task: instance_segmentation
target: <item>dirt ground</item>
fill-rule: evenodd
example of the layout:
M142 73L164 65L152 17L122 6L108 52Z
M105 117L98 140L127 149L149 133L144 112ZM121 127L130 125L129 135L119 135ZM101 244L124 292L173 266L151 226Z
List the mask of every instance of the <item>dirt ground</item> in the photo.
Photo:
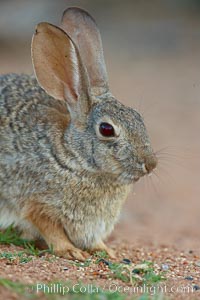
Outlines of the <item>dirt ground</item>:
M0 260L0 278L6 278L12 281L29 285L25 295L18 294L15 290L0 286L0 291L1 299L26 299L33 295L37 297L36 299L48 299L49 293L48 288L52 287L55 283L59 284L60 293L62 293L60 287L74 287L75 292L82 291L78 299L82 299L87 294L93 293L98 295L98 289L109 290L114 297L118 293L126 295L126 299L139 299L138 297L143 294L148 294L151 299L158 299L153 298L155 294L159 294L159 299L187 299L199 299L200 295L200 289L199 285L200 277L200 255L195 251L182 251L178 248L174 247L167 248L168 244L163 244L155 247L150 243L142 243L136 244L116 242L111 245L116 250L117 256L115 262L121 262L124 258L128 259L132 262L130 268L146 260L153 262L156 273L168 269L164 276L166 279L156 284L146 285L134 285L113 277L111 272L107 266L103 263L96 264L94 261L87 267L77 266L62 258L56 258L49 254L43 256L26 263L20 263L18 259L10 260L6 258ZM12 246L1 246L1 253L9 252L14 253L17 251L23 251L23 248ZM58 293L58 288L54 288L52 293L55 297ZM66 288L65 295L68 300L68 293ZM107 259L106 262L114 262L114 260ZM81 290L81 286L87 289Z
M143 114L153 145L159 160L158 168L151 177L144 178L134 185L122 212L120 220L107 243L117 251L117 261L127 258L136 264L144 260L154 261L160 271L163 265L167 265L166 281L161 283L167 287L165 295L171 299L200 299L200 294L199 290L183 294L179 289L185 286L200 286L200 234L199 230L200 218L200 136L200 60L199 17L173 16L164 19L160 18L157 22L150 18L132 24L130 19L122 18L118 24L115 17L111 27L108 20L111 14L109 9L105 17L105 24L101 23L101 13L97 13L101 25L106 58L111 87L114 95L125 104L134 107ZM91 282L97 286L109 286L110 281L102 276L100 270L106 271L103 266L93 264L83 269L73 266L64 259L57 259L48 261L48 255L23 264L18 261L9 264L7 259L0 259L0 277L29 284L44 283L56 280L70 280L75 283L79 280L85 283ZM32 72L29 51L29 40L11 47L9 40L0 56L0 73L13 72ZM14 293L1 286L0 293L1 299L22 299ZM16 246L10 246L0 245L0 253L16 251ZM148 33L149 27L154 34L148 49ZM169 42L165 45L159 42L166 33ZM127 285L118 280L114 280L115 285L123 287ZM175 286L175 292L169 291ZM129 31L132 25L135 30ZM170 18L170 26L166 25ZM192 279L185 279L190 275ZM130 31L133 37L129 37ZM159 35L157 28L160 28ZM131 295L136 296L132 291Z

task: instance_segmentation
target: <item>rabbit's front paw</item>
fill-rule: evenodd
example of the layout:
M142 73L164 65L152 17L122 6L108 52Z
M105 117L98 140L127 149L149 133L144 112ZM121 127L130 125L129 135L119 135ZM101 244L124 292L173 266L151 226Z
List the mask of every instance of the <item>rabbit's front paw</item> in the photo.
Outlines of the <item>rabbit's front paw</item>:
M111 259L116 259L115 251L112 249L106 246L103 241L101 242L94 247L90 252L93 253L97 251L105 251Z
M59 256L59 257L63 257L68 259L73 260L85 261L90 255L88 252L84 251L83 251L80 249L73 247L74 248L70 248L63 250L59 250L55 251L55 254Z
M114 250L108 247L106 247L105 251L107 252L108 256L112 259L116 259L116 255Z

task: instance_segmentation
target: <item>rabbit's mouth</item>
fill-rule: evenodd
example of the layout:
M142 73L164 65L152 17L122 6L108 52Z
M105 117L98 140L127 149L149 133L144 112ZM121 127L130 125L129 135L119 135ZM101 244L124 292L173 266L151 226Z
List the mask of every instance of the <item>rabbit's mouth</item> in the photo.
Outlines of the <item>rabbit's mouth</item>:
M146 176L147 174L145 174L138 176L134 176L133 181L134 182L140 181L138 180L140 179L145 176ZM148 175L149 177L151 174L149 174Z
M134 176L133 181L136 182L142 177L146 175L148 172L146 168L145 163L142 163L138 171Z
M141 174L134 175L133 178L133 182L135 182L139 181L139 179L143 177L148 173L139 173Z
M134 175L133 181L136 182L142 177L147 175L150 176L152 175L152 172L155 168L157 164L157 160L154 160L156 161L152 163L152 167L148 167L150 166L144 163L141 165L141 169L139 173L139 174Z
M135 176L133 179L134 182L136 182L142 177L138 176Z
M121 174L120 178L123 182L128 183L134 183L138 181L143 177L147 175L149 176L152 175L152 169L151 171L147 170L144 164L142 164L141 168L138 168L138 170L135 170L134 173L125 173L125 172Z
M131 184L135 182L140 181L138 180L146 174L132 174L122 173L120 177L119 175L119 179L122 183L127 184Z

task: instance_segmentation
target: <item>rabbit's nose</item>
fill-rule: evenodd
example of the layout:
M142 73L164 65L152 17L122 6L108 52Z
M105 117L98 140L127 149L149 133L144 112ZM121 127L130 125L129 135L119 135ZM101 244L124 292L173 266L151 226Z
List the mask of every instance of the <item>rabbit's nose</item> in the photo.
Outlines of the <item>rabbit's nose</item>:
M151 154L153 155L150 155L146 157L143 165L144 173L146 173L150 174L153 170L154 169L156 168L157 164L157 158L155 154Z

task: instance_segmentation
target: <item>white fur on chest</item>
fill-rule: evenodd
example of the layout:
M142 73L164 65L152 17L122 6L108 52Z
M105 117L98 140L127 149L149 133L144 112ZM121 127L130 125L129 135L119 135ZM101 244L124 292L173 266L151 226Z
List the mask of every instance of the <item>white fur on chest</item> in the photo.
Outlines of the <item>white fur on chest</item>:
M70 226L66 226L66 231L70 239L76 247L83 249L90 249L94 248L106 238L110 234L119 218L121 207L126 197L128 190L128 187L121 188L114 193L114 195L108 195L104 194L100 200L99 198L98 204L96 200L93 205L88 206L85 210L86 204L84 208L80 205L76 211L76 215L72 214L73 224L73 230L71 230ZM83 210L85 212L83 215Z
M106 236L106 225L104 220L95 220L95 222L88 223L87 226L85 233L86 245L97 244Z

